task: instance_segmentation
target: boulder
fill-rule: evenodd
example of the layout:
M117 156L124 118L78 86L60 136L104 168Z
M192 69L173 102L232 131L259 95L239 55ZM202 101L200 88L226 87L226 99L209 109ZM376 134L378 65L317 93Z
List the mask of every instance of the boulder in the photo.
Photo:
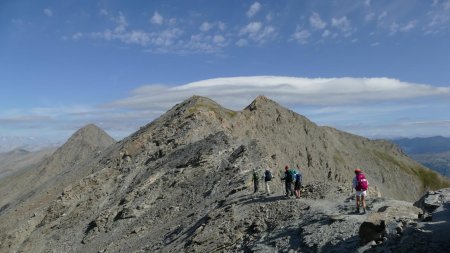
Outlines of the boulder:
M405 225L411 220L417 220L422 213L422 210L407 202L391 200L377 203L382 206L378 208L377 212L369 214L366 220L361 225L359 229L359 235L361 243L364 245L371 241L377 242L382 241L384 237L390 238L402 235Z
M437 191L430 191L425 194L421 199L414 203L414 205L429 213L432 213L444 203L446 202L450 202L450 188L444 188L446 189L441 189Z

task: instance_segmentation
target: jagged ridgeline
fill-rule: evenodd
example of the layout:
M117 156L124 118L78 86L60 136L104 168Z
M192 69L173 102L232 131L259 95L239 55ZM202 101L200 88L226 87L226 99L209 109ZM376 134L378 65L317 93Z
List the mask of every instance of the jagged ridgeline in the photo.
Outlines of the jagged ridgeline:
M263 169L270 168L275 176L272 187L276 194L283 195L283 186L280 179L285 165L301 168L305 184L318 181L349 185L354 175L353 170L357 167L363 168L373 190L381 195L402 200L417 200L425 190L446 187L450 185L444 178L408 158L392 143L385 141L375 141L326 127L318 126L304 117L261 95L242 111L232 111L224 108L208 98L194 96L175 106L162 116L121 141L107 146L93 156L77 156L86 149L73 146L65 152L72 157L79 157L76 164L57 170L58 176L64 175L64 184L57 187L62 193L56 198L49 198L35 209L35 202L43 198L25 198L21 201L4 203L0 215L0 238L2 251L108 252L198 251L209 252L224 249L243 240L245 217L252 217L251 211L242 204L237 215L233 201L249 193L250 173L255 167L262 175ZM47 180L39 186L40 193L55 188L56 180ZM53 161L67 161L66 157L55 154ZM204 224L218 222L214 228ZM18 217L23 218L21 222L11 222ZM228 226L222 226L218 221L227 222Z

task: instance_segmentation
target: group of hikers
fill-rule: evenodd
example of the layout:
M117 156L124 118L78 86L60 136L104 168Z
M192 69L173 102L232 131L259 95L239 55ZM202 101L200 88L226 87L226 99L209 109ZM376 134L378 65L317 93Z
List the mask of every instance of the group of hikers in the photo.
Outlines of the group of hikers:
M295 195L296 198L300 198L301 195L302 177L299 166L297 166L297 169L290 169L287 164L285 167L284 176L280 178L285 184L285 196L289 198L290 197ZM366 199L368 187L369 184L364 174L360 168L357 168L354 170L355 176L352 181L352 193L354 188L356 192L356 208L355 212L359 214L361 205L363 209L363 213L366 213ZM270 183L273 178L272 172L268 169L266 169L262 177L264 181L266 193L268 196L271 194L270 189ZM259 190L259 181L261 177L258 174L256 169L254 169L252 179L254 187L254 193L257 193Z
M285 182L286 193L286 197L295 196L296 198L300 198L301 192L302 175L298 166L297 170L293 169L289 169L288 164L285 167L284 177L280 179ZM270 170L266 169L262 178L263 178L265 185L266 192L268 196L271 194L270 189L270 181L274 178ZM253 171L253 175L252 179L254 186L254 193L257 193L259 190L259 181L260 177L255 169Z

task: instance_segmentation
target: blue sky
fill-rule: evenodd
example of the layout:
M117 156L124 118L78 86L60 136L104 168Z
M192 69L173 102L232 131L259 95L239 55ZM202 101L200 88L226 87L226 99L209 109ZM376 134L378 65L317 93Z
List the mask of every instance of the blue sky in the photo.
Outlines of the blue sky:
M121 139L157 117L176 103L195 94L207 96L232 109L240 110L261 93L307 117L317 123L372 138L408 137L441 135L450 137L450 0L423 1L419 0L369 0L239 1L235 0L199 1L70 1L44 1L2 0L0 4L0 136L36 137L63 141L79 128L89 123L95 123L117 139Z

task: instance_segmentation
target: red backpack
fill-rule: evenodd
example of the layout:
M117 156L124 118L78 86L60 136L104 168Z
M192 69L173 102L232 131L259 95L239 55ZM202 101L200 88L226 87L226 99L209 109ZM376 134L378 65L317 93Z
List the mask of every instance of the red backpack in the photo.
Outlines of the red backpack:
M368 182L364 174L362 173L358 173L356 176L357 185L356 186L356 190L359 191L366 191L368 188Z

